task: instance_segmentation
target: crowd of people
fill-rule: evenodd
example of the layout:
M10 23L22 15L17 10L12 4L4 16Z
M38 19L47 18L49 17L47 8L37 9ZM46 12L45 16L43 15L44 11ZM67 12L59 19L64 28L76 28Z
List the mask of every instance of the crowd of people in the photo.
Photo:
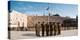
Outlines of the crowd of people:
M50 36L55 35L53 36L57 35L60 35L61 33L61 28L60 30L61 24L58 22L46 22L48 23L42 22L43 23L39 22L35 24L35 26L36 36L40 36L39 37L42 36ZM41 34L42 35L40 35L40 34Z

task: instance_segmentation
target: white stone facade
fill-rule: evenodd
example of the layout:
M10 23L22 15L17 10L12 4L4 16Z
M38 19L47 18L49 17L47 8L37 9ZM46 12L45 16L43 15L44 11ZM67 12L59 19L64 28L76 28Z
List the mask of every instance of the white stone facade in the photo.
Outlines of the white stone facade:
M10 20L9 18L10 22L9 20L10 25L9 23L10 27L18 27L18 22L20 24L19 27L24 27L22 26L27 27L27 15L22 13L20 13L16 11L13 10L10 14ZM24 25L23 26L23 24L24 24Z

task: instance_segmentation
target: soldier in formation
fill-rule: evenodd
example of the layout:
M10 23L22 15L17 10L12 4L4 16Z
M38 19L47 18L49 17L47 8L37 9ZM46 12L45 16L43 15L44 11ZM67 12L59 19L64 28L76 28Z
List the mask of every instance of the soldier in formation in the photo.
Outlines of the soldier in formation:
M39 36L40 36L40 29L41 27L42 36L45 36L45 32L46 32L46 36L52 36L54 33L54 35L58 35L61 34L61 28L60 30L61 24L57 22L50 22L45 24L44 22L40 23L41 22L38 22L35 27L36 31L36 35Z
M45 25L43 21L41 25L42 32L42 36L44 36L45 30Z
M61 24L59 23L57 23L58 29L58 35L61 34L61 28L60 30Z
M46 25L46 36L49 36L49 23L46 23L45 27Z
M36 35L39 36L40 36L40 31L41 25L39 21L35 26L36 31Z
M61 34L61 30L60 27L61 29L61 24L59 23L55 23L54 26L54 35L58 35Z
M50 32L50 36L54 35L53 34L53 26L52 22L49 22Z

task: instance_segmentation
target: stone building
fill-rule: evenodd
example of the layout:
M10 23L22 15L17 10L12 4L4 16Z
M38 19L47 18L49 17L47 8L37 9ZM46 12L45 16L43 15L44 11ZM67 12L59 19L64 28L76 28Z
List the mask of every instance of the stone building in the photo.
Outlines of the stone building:
M74 24L77 25L76 20L72 20L73 18L68 18L68 17L61 17L61 16L34 16L32 15L32 16L26 15L27 14L19 13L19 12L13 11L10 13L10 21L9 21L9 27L12 28L13 30L18 30L19 29L19 30L23 30L24 29L24 30L34 30L35 29L35 24L39 22L41 23L44 21L46 24L47 22L58 22L64 25L63 26L65 27L65 24L69 26L71 24L71 25L74 25ZM70 21L70 23L67 24L64 21L68 21L69 22ZM67 20L67 19L71 19L71 20ZM18 28L16 29L16 28ZM75 18L74 18L75 19ZM75 21L75 22L74 21Z
M64 21L66 20L69 21L66 19L73 19L74 18L70 18L58 16L28 16L27 19L27 25L29 29L30 30L34 28L35 24L39 22L42 23L44 20L45 23L50 22L58 22L62 24L65 25ZM66 25L70 25L70 23L68 24ZM75 23L74 23L75 25L77 24ZM70 20L72 21L74 20ZM72 23L74 22L70 22ZM73 25L74 24L72 24L72 25ZM64 26L64 27L65 27L66 26Z
M9 27L15 29L13 30L18 30L15 28L20 27L27 27L27 15L23 14L13 10L10 14L9 12L10 17L9 20Z

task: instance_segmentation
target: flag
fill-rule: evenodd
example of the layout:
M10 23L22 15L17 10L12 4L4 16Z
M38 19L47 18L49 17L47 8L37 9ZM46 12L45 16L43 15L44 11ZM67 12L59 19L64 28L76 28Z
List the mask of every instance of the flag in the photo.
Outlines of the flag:
M49 6L48 8L45 10L49 10Z

